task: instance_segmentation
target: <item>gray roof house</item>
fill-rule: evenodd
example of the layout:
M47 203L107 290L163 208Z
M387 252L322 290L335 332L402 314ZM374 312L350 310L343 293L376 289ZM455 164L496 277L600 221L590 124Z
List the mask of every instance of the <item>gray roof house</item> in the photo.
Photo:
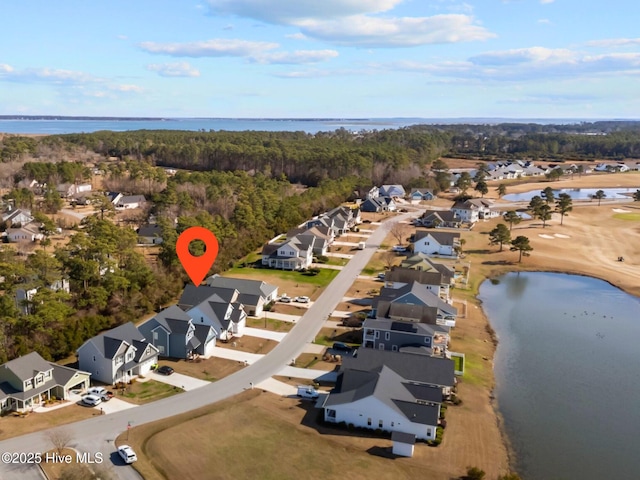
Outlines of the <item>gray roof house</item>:
M388 305L392 304L401 305L401 304L431 307L436 309L438 323L446 324L446 320L455 322L457 315L457 309L445 301L429 287L432 286L421 284L414 280L397 288L389 287L383 287L380 292L379 296L373 299L373 303L372 316L380 316Z
M443 280L453 285L455 276L455 271L451 266L436 262L427 254L416 252L401 262L401 267L424 271L439 271L443 276Z
M165 309L138 327L139 331L158 349L158 355L175 358L189 359L199 355L210 357L215 346L216 333L212 326L207 325L197 331L190 316L177 306L174 305Z
M409 321L401 321L385 318L366 319L363 325L363 342L364 348L358 349L358 355L362 352L372 349L378 351L389 351L395 354L405 347L425 347L429 349L424 352L428 354L442 356L446 355L448 340L449 336L447 327L432 324Z
M404 187L396 184L397 185L383 185L379 190L379 196L398 197L404 197L406 194Z
M432 256L440 256L453 257L457 256L456 248L460 246L460 233L454 232L447 232L428 230L417 230L412 240L413 247L413 251L423 253Z
M142 207L146 202L146 198L142 195L131 195L129 196L122 196L118 201L114 202L116 210L124 210L137 208Z
M159 225L155 224L148 224L142 226L137 230L138 240L139 243L144 244L158 245L163 242L162 233L162 229Z
M447 302L451 303L450 291L451 279L449 275L443 275L442 272L435 269L427 270L421 270L398 266L393 266L390 271L386 272L384 280L386 285L393 288L399 288L414 282L424 285L431 291Z
M394 352L383 350L360 348L355 356L345 356L342 360L341 370L351 369L365 371L380 371L383 366L387 366L409 382L415 384L441 388L445 395L449 394L451 389L455 386L457 381L454 372L454 362L450 359L414 353L402 352Z
M62 366L45 360L36 352L32 352L26 355L7 362L0 367L0 412L13 411L24 412L40 406L45 401L53 398L67 400L71 389L85 390L90 384L90 373Z
M440 408L443 398L441 389L425 385L413 384L388 366L382 365L379 369L365 370L344 368L339 375L335 388L324 400L322 404L325 421L333 423L343 422L357 427L412 434L417 438L424 440L435 439L436 429L439 422Z
M278 287L263 281L225 277L218 275L212 275L206 281L207 286L229 289L234 289L239 292L238 301L244 305L244 309L248 315L259 316L262 314L264 305L276 300L278 295Z
M133 323L129 322L102 333L86 341L77 351L78 360L80 369L90 372L93 379L108 384L114 384L120 382L129 382L133 377L146 375L151 369L152 365L156 364L158 359L158 349L146 340L144 335L137 329Z
M409 195L409 199L418 201L423 200L434 200L435 196L432 190L425 188L412 188Z
M421 217L417 218L414 222L416 226L422 226L428 228L459 228L462 223L462 219L454 212L450 210L439 210L433 211L427 210Z
M196 327L200 325L208 325L214 328L218 340L227 341L234 337L243 337L247 314L244 309L244 305L239 301L240 295L239 291L233 288L213 287L187 285L178 303L180 307L187 312Z

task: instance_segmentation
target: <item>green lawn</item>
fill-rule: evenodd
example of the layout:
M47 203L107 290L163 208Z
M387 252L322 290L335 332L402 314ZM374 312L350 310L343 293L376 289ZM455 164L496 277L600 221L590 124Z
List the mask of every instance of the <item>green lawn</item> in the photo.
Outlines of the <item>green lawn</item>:
M464 367L464 361L463 357L456 356L452 356L452 360L454 361L454 369L457 371L463 371Z
M240 275L251 275L269 282L270 278L299 283L303 283L325 287L338 275L339 271L330 269L320 269L319 273L312 275L306 272L288 271L264 268L241 268L235 267L226 272L229 276Z
M171 396L184 391L180 388L176 387L160 382L149 380L145 382L135 382L127 386L124 395L121 395L119 389L116 394L116 398L122 398L129 402L139 404L147 403Z

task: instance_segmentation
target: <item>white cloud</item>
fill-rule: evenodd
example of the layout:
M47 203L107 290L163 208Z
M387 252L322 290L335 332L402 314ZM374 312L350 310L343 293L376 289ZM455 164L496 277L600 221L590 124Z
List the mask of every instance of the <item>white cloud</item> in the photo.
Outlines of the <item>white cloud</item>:
M254 60L259 63L278 64L305 64L322 62L338 56L338 52L334 50L298 50L300 51L288 52L278 52L268 53L255 57Z
M581 52L564 49L548 49L540 47L534 47L498 52L489 52L472 57L466 61L434 63L398 62L390 67L397 69L426 73L434 76L464 80L469 82L484 81L528 81L537 82L560 78L578 79L599 76L624 75L640 76L640 53L620 53L597 55L587 55Z
M8 65L0 65L0 78L8 81L12 81L28 83L44 83L62 85L71 85L89 83L97 83L105 80L83 72L69 70L48 68L31 68L20 70L16 70L12 67Z
M303 33L309 36L342 45L373 47L401 47L469 41L485 40L496 36L483 27L475 24L470 16L458 14L447 14L428 17L381 18L361 15L348 17L329 22L310 20L301 22L300 26Z
M547 25L552 25L552 23L549 19L543 18L542 19L538 19L537 23Z
M469 58L470 62L477 65L493 66L500 65L509 65L533 62L545 62L550 63L571 60L576 54L568 49L550 49L542 47L529 47L531 48L514 49L503 51L488 52Z
M0 64L0 73L3 72L9 73L13 71L14 69L10 65L6 64Z
M618 38L616 39L607 39L590 41L586 43L587 46L592 47L617 48L618 47L635 46L640 45L640 38Z
M135 85L127 84L123 84L121 85L114 85L110 87L111 90L119 92L130 93L143 93L144 89L142 87Z
M299 32L297 32L298 33L284 35L286 38L298 40L304 40L308 38L303 34Z
M186 43L168 43L144 42L140 44L140 48L150 53L167 55L181 57L215 57L236 56L241 57L252 56L278 47L278 43L264 42L260 42L232 39L214 39L205 41Z
M209 0L210 9L216 13L229 14L256 19L269 23L284 24L294 24L301 20L310 19L333 19L353 15L379 13L389 11L402 2L402 0L280 0L269 2L262 0Z
M543 4L549 4L554 2L556 0L540 0L540 3Z
M167 77L196 77L200 76L200 71L193 67L187 62L173 62L175 63L154 64L146 65L148 70L157 72L160 76Z

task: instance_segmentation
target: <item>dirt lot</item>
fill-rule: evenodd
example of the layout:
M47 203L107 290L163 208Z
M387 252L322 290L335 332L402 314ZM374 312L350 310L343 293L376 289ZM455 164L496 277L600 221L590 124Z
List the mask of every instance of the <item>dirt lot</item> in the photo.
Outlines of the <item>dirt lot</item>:
M216 344L216 348L224 348L257 354L267 354L277 346L278 342L257 337L245 336L241 337L234 337L229 343L217 342Z
M98 410L80 405L74 404L63 408L41 413L31 413L25 417L14 417L10 415L4 416L0 418L0 441L9 438L46 429L52 427L75 422L89 418L101 414Z

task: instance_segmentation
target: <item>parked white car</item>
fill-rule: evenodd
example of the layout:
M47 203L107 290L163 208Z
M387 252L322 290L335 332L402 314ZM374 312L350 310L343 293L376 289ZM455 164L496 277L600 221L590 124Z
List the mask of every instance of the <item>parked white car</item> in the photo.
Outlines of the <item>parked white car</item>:
M308 303L310 302L310 298L307 296L299 296L295 298L295 301L299 303Z
M106 388L102 387L92 387L87 390L87 395L92 395L100 397L102 401L108 401L113 396L112 392L106 390Z
M95 406L99 405L102 401L101 397L96 395L93 395L89 394L91 395L86 395L82 397L81 401L86 405L91 406Z
M123 460L128 464L134 463L137 459L137 455L131 447L127 445L121 445L118 449L118 453Z

